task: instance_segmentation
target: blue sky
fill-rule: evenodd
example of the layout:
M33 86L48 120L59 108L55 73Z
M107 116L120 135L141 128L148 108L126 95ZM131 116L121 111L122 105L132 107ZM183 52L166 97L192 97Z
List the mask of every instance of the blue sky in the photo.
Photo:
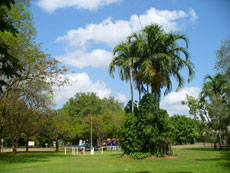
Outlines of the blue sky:
M144 26L156 23L162 25L166 32L177 32L185 34L189 37L190 41L189 51L194 64L196 73L194 78L190 83L186 83L183 89L178 92L174 92L176 87L176 81L173 80L173 91L167 96L162 98L161 105L163 108L167 109L170 114L188 114L188 109L179 103L185 98L186 93L197 97L202 87L203 79L206 74L214 74L213 68L215 61L215 52L220 46L220 41L226 38L230 31L230 0L194 0L190 1L186 0L33 0L31 9L34 16L35 27L37 31L37 42L42 43L42 47L69 68L70 72L74 71L74 74L70 73L68 76L72 81L72 85L59 89L55 88L56 107L58 108L77 92L96 92L97 96L104 97L113 96L126 103L130 96L129 83L120 80L117 74L113 80L108 73L108 65L112 57L112 50L115 45L125 40L127 36L136 31L140 30L140 22ZM180 71L186 79L187 76L187 69ZM135 99L138 99L137 94L135 90ZM138 20L139 15L140 21Z

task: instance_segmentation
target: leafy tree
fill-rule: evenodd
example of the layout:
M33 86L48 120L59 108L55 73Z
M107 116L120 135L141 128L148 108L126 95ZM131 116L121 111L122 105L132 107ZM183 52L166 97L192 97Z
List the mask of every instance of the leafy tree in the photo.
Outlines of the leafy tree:
M7 80L3 80L5 79L1 77L4 76L5 76L8 78L15 77L13 76L20 77L20 71L21 73L23 69L18 59L14 56L12 56L9 52L9 46L0 36L0 72L1 76L0 81L0 93L2 92L3 88L4 87L8 85ZM0 32L1 33L0 35L5 34L12 34L15 38L18 32L16 28L13 23L8 16L10 12L11 8L12 5L15 4L15 0L2 0L0 3L0 27L1 25Z
M123 117L122 104L118 101L113 98L114 97L100 99L95 93L76 93L74 97L69 99L69 101L64 104L62 110L70 116L76 127L77 135L76 133L75 140L77 139L90 140L90 133L91 121L92 119L93 135L93 142L97 142L99 147L104 139L109 136L112 137L119 136L120 130L123 123Z
M218 109L216 110L223 109L219 112L224 111L225 113L225 125L223 125L229 129L227 130L225 129L226 142L227 148L230 148L230 132L229 128L230 124L229 122L230 118L230 36L227 36L227 38L221 42L221 46L220 47L218 51L217 49L216 57L215 70L216 70L224 74L227 82L223 90L224 90L224 99L225 101L223 105L223 102L215 102L217 103L215 107ZM210 107L210 109L214 109L214 107ZM221 105L219 104L222 103Z
M74 97L70 98L69 101L66 102L63 107L71 117L79 118L88 116L89 115L101 114L102 108L102 103L100 98L94 93L76 93Z
M225 74L230 74L230 36L227 36L227 38L221 42L221 46L220 47L218 51L217 49L216 56L215 70L219 71Z
M194 114L199 113L199 115L202 121L208 126L209 130L209 132L212 136L212 142L214 143L214 147L216 150L216 144L218 141L221 148L222 141L221 137L224 133L227 141L228 141L228 136L230 123L229 118L230 120L230 113L228 103L228 98L226 93L226 89L228 84L228 82L226 79L224 74L220 74L217 74L213 77L209 75L205 77L205 81L204 82L202 91L200 94L200 98L196 99L191 96L187 96L187 101L183 103L187 104L190 109L190 112L193 112ZM229 145L229 142L227 142L227 145Z
M34 136L39 134L41 130L41 124L40 126L42 119L41 121L42 117L42 116L39 111L38 113L37 110L28 110L27 115L28 113L27 118L26 122L25 120L24 122L21 130L23 131L21 132L25 134L25 136L26 152L30 151L29 150L28 142L33 138L31 137L35 137Z
M174 128L173 135L172 133L173 139L175 144L180 144L194 143L194 139L198 137L199 134L198 125L197 121L188 117L187 117L184 115L174 115L174 116L170 118L173 126Z
M49 110L45 112L45 115L46 117L42 119L42 121L41 126L43 130L42 129L41 134L50 139L56 142L56 152L60 151L59 150L59 143L62 138L62 140L71 141L75 137L77 132L75 124L71 117L64 111L62 110L54 111L56 110Z
M17 30L16 36L10 32L5 31L0 33L0 38L4 43L8 45L7 51L11 55L19 60L23 67L23 71L20 72L20 76L9 77L4 75L1 76L1 80L6 81L7 86L3 87L0 93L1 112L0 115L0 138L2 138L3 131L8 125L8 128L10 124L16 128L17 124L22 122L20 120L16 121L11 121L12 115L16 117L16 116L23 115L23 117L26 117L26 113L22 112L22 109L14 109L13 105L24 104L25 110L35 111L36 110L40 110L47 108L52 102L52 85L63 85L66 81L64 77L60 79L60 75L68 70L64 67L60 67L59 62L53 58L49 55L44 53L41 49L40 45L35 43L35 30L33 26L32 20L31 13L29 9L29 0L24 1L19 1L14 5L11 4L11 8L7 17L11 22L12 20L13 25ZM15 130L17 136L21 135ZM28 115L27 120L30 118Z

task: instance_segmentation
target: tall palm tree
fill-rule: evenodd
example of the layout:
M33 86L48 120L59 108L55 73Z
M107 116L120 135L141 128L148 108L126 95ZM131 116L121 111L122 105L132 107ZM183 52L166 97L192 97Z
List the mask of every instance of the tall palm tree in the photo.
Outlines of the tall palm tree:
M152 92L160 103L161 89L164 87L166 87L164 94L168 94L172 88L172 83L170 77L173 76L178 81L178 85L176 90L178 90L182 87L184 83L184 78L180 75L180 71L183 67L187 67L189 72L188 78L188 82L191 80L194 74L193 64L191 63L187 48L188 48L188 41L187 37L183 35L170 33L171 34L164 33L163 29L158 25L151 25L146 27L142 31L142 42L139 41L140 47L139 52L141 55L140 61L142 61L140 67L139 75L140 75L147 85L151 85ZM181 39L184 40L186 44L186 48L179 46L180 45L176 42ZM185 56L185 59L181 58Z
M130 42L126 41L116 46L113 50L113 56L114 56L109 66L109 71L111 76L114 77L114 72L116 67L119 68L119 72L121 80L125 80L128 81L129 79L130 83L131 97L132 113L134 112L133 97L133 74L134 62L135 62L137 58L135 55L135 50L133 44Z

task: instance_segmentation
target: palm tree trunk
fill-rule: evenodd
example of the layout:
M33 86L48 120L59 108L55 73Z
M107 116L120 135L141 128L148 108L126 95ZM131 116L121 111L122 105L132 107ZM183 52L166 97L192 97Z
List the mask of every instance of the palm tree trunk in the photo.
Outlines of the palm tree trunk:
M139 98L139 102L140 104L141 96L141 88L140 84L138 84L138 88Z
M158 103L156 104L158 104L158 108L160 108L160 99L161 93L160 89L154 89L153 85L152 87L151 85L151 92L155 97L156 98Z
M133 98L133 80L132 71L132 67L129 68L130 78L130 82L131 96L131 103L132 113L134 113L134 109Z
M149 93L149 85L147 83L147 93Z
M160 103L161 91L159 90L157 94L158 98L157 97L158 103L158 108L160 108Z

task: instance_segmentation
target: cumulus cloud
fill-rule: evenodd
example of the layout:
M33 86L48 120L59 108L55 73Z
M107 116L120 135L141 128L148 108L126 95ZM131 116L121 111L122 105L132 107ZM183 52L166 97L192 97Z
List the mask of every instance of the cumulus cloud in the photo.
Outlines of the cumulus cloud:
M115 45L123 41L132 33L138 31L143 27L152 24L156 23L162 26L166 32L181 30L180 25L183 20L190 17L194 21L196 17L195 11L190 8L188 13L182 10L175 11L163 10L159 10L152 8L140 15L133 14L129 20L119 20L113 21L111 17L108 18L99 23L95 24L89 24L85 27L81 27L67 31L65 35L61 36L56 39L57 42L64 42L67 46L67 53L59 58L64 62L75 66L81 68L88 66L95 67L103 66L107 66L112 57L111 53L105 50L97 49L89 53L88 50L102 45L107 48L111 50Z
M199 95L201 91L202 90L198 87L186 87L177 92L172 92L168 94L168 95L163 98L160 104L162 108L167 110L170 115L171 116L175 114L180 114L189 115L188 111L189 111L188 107L186 105L182 105L181 102L181 101L185 100L186 96L186 94L190 95L196 98L198 98Z
M141 29L141 26L144 27L148 25L156 23L160 25L164 28L166 32L175 31L180 29L178 25L179 21L178 20L188 17L187 13L181 10L180 11L158 10L152 7L143 14L139 16L135 14L131 16L129 20L122 20L112 21L111 16L98 24L90 24L83 28L82 27L75 29L70 30L63 36L58 37L56 41L62 41L67 42L68 46L75 47L86 48L91 40L95 43L103 43L112 47L125 39L128 35Z
M127 101L127 97L123 94L119 93L118 92L115 98L123 103Z
M128 21L123 20L119 20L114 22L112 22L111 17L110 17L98 24L90 24L88 25L84 28L81 27L77 29L74 29L67 31L66 35L57 38L57 41L66 41L69 46L76 47L85 48L89 42L89 41L93 41L95 43L104 43L112 47L120 41L127 37L132 31Z
M114 3L117 3L121 0L39 0L38 2L38 6L45 10L45 11L49 12L53 12L57 9L60 8L64 8L73 7L76 9L80 9L95 10L101 7Z
M73 73L71 74L67 74L68 79L69 78L71 85L69 85L62 87L54 87L54 94L55 102L57 105L61 105L65 103L68 99L72 97L78 92L95 92L97 96L101 97L99 98L109 97L111 90L107 88L104 82L100 81L93 82L88 75L89 74L83 73L79 73L77 74Z
M57 57L57 59L61 61L62 63L80 68L86 67L89 66L93 67L108 66L112 58L112 53L108 51L100 49L96 49L91 52L89 52L89 53L83 50L77 50L73 52L67 52L65 55Z

